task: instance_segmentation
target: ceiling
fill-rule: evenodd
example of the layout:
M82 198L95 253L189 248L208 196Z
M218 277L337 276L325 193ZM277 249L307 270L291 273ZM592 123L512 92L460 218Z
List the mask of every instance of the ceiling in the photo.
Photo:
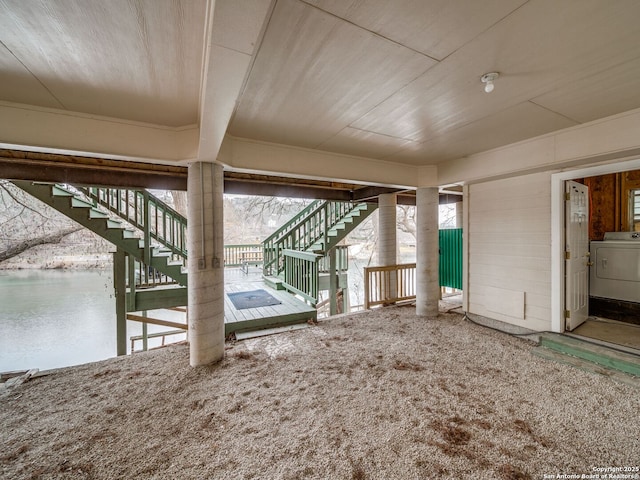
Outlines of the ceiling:
M414 165L433 165L640 107L640 0L217 0L214 5L205 0L0 0L0 101L168 127L200 126L201 146L204 126L236 137ZM246 68L236 68L227 80L227 64L218 64L211 45L223 45L228 51L246 54ZM492 70L501 73L491 94L484 93L479 77ZM210 115L217 120L213 128L208 121ZM236 89L224 89L235 81Z

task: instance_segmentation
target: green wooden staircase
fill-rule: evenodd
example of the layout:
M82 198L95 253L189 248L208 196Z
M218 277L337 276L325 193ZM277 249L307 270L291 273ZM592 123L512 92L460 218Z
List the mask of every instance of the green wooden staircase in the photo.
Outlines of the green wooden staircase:
M149 269L167 276L183 287L187 285L186 261L187 257L186 240L187 219L146 190L138 190L90 187L68 187L61 185L22 181L13 181L16 186L104 238L137 260L141 267L141 276L147 274ZM336 248L341 241L375 211L377 204L322 201L317 199L273 233L262 243L264 256L263 271L265 276L283 276L285 271L285 251L295 251L317 256L318 261Z
M147 191L98 188L82 188L75 191L61 185L35 183L24 181L12 181L16 186L99 235L139 261L142 266L138 280L152 272L152 276L163 275L171 279L181 286L187 286L185 232L186 234L186 219ZM112 212L121 219L117 219L104 210ZM97 208L101 204L104 209Z
M264 257L263 271L265 276L281 276L285 270L285 251L291 251L305 252L323 257L336 248L343 239L370 216L377 209L377 204L324 201L315 201L298 214L263 241Z

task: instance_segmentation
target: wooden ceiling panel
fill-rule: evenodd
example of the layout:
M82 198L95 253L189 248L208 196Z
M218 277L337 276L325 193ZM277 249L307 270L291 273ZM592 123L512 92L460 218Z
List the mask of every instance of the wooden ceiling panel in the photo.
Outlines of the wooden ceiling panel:
M535 103L573 119L583 123L633 109L640 108L640 57L632 61L623 63L566 85L533 99Z
M383 159L386 160L418 165L426 163L435 164L445 161L462 157L474 152L487 150L501 146L515 139L524 139L529 138L572 126L577 123L530 102L524 102L517 105L484 118L454 130L449 131L428 142L408 147Z
M640 2L564 1L560 3L541 0L529 2L471 43L466 45L351 125L362 130L423 142L433 139L450 131L554 90L561 86L568 86L584 77L636 58L640 55L640 24L636 20L640 15ZM490 95L483 92L479 77L489 71L501 72L494 92ZM506 143L521 140L515 136Z
M0 44L0 101L7 101L17 103L30 104L34 104L50 108L61 108L61 104L51 94L15 57L4 45Z
M305 1L348 21L438 60L442 60L522 5L527 0L486 0L480 1L448 0L306 0Z
M142 0L134 2L123 0L69 2L35 1L0 3L0 16L11 21L2 22L0 41L67 110L172 126L179 126L197 123L204 20L205 1L178 2L170 0ZM43 106L35 98L27 103Z
M246 54L252 54L256 48L255 31L260 32L263 26L264 19L271 6L269 0L235 0L231 1L215 1L214 25L211 43L227 48L233 49Z
M431 59L311 6L295 0L280 0L276 6L230 129L231 135L314 148L330 138L396 91L423 73L436 62Z
M397 151L414 143L408 140L401 139L377 134L348 127L341 131L336 135L320 145L318 149L351 155L374 158L379 159L388 156Z

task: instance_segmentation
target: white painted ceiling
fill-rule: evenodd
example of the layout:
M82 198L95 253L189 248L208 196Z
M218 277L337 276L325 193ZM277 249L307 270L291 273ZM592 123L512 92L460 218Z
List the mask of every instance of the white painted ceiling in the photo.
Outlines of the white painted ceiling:
M242 29L243 9L252 9L252 0L217 0L214 39L222 37L242 52L253 51L253 59L226 132L234 136L416 165L434 164L640 107L640 0L276 0L258 43L245 44L233 34ZM0 0L0 100L175 127L200 123L207 0ZM480 78L482 73L500 71L493 94L484 94Z

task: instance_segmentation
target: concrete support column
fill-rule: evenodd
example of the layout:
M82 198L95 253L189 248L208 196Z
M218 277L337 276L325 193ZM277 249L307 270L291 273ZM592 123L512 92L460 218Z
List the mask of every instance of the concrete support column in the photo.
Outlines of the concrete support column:
M397 196L394 194L383 194L378 197L379 224L378 241L378 266L389 266L397 264L397 222L396 224ZM397 272L388 272L388 282L382 286L382 292L383 298L387 299L391 304L397 296Z
M378 257L378 266L384 266L395 265L397 262L397 235L396 216L397 196L394 194L384 194L379 195L378 210L379 220L378 247L377 251Z
M189 321L188 332L190 343L190 366L206 365L221 360L224 356L225 331L224 326L224 273L223 210L223 169L221 165L208 162L194 162L188 166L188 227L187 234L188 256L188 295Z
M438 221L438 188L418 188L416 200L417 246L416 257L417 261L416 310L417 315L424 316L438 316L438 302L440 294L439 279L439 244Z

